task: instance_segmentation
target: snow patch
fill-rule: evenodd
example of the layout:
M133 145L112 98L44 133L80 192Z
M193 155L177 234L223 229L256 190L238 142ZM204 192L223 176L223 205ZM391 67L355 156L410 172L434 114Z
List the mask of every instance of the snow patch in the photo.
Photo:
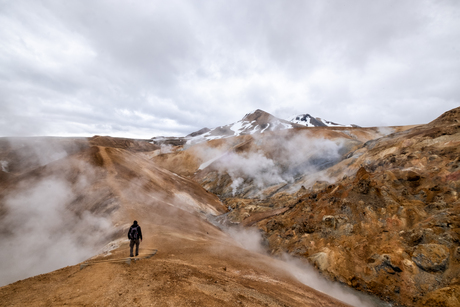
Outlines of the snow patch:
M296 124L305 125L303 126L310 127L314 127L313 123L312 125L311 122L311 117L308 116L306 119L307 120L302 120L303 115L296 115L298 116L293 116L291 120L290 121Z
M240 122L233 123L235 124L230 125L230 130L234 131L235 135L239 135L241 132L242 127L243 129L243 123L239 121Z
M256 122L254 121L249 122L247 121L239 121L229 126L230 130L234 131L236 133L233 135L238 136L246 132L247 133L248 132L247 130ZM249 132L251 134L257 131L256 130L257 125L256 125L253 130Z
M263 130L259 131L262 133L270 127L270 123L268 123L267 126L267 128L266 126Z
M302 115L298 115L292 116L290 122L308 127L316 127L314 123L312 123L312 119L313 117L309 114L300 114ZM334 122L322 119L323 118L316 117L314 120L325 125L329 127L354 127L350 124L346 125L334 123Z

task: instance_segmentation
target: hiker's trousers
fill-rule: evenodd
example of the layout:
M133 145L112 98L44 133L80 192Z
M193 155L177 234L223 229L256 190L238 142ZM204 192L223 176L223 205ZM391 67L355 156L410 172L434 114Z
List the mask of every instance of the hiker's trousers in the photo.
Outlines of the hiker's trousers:
M135 244L136 246L136 257L139 253L139 248L140 240L138 239L134 239L136 240L130 240L130 256L133 257L133 248Z

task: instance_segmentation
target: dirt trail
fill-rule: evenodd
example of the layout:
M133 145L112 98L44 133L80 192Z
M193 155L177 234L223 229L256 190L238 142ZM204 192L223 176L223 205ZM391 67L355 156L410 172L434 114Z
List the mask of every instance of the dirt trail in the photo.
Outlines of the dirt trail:
M107 171L106 183L110 186L113 192L122 204L124 204L119 212L117 212L117 216L115 218L115 222L121 221L122 222L130 221L135 219L135 215L132 209L132 205L129 199L123 192L123 183L117 178L118 172L111 157L107 151L110 150L117 150L109 148L98 146L100 154L103 160L104 166Z

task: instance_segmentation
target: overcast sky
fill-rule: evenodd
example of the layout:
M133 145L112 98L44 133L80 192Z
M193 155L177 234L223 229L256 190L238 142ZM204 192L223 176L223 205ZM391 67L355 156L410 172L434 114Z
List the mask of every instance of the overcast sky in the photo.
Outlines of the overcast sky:
M306 113L344 124L357 124L361 126L377 126L427 123L447 110L460 106L460 0L414 1L396 1L260 0L158 1L150 0L120 1L0 0L0 136L41 135L83 136L104 135L148 138L161 135L182 136L204 127L212 128L237 121L250 111L261 109L281 118L288 119L293 115Z

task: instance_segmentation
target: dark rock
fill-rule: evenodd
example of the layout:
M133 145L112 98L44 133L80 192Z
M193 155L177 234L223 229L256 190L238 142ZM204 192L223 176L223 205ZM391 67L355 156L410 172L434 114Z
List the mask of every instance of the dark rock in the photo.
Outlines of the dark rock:
M372 257L367 260L368 263L373 265L376 271L378 271L382 270L389 274L401 273L403 271L402 270L398 265L394 264L392 259L390 255L386 254L381 255L375 254Z
M449 256L449 252L448 248L442 245L438 244L422 244L417 246L413 254L412 260L415 262L418 267L425 271L430 272L435 272L444 271L447 267Z
M404 232L402 235L402 236L410 247L412 247L416 246L421 243L422 243L424 236L424 232L420 229L415 229L413 230L408 232Z
M326 215L324 216L323 216L322 220L324 227L329 228L333 228L335 229L337 222L335 217L334 216Z
M267 223L267 229L270 231L274 231L284 227L283 223L280 222L276 220L272 220Z
M370 188L370 180L364 179L363 179L359 181L356 188L357 192L364 194L367 194L369 192Z
M418 187L421 183L421 176L413 171L410 171L406 173L406 179L408 182L410 187L414 188ZM425 197L426 197L426 193L423 191L425 193Z

